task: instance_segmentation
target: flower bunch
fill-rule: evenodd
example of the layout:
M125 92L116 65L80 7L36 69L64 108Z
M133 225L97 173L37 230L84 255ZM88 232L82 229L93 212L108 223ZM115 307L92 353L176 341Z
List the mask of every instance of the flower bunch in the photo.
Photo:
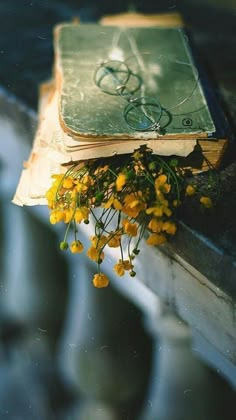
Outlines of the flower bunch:
M52 224L63 222L67 225L64 239L59 246L63 250L70 249L72 253L80 253L85 249L79 238L79 225L83 223L88 224L93 217L94 223L94 235L90 238L91 244L87 251L87 256L97 263L98 271L94 276L93 283L95 287L106 287L110 281L100 269L105 256L104 251L106 247L119 249L119 259L114 266L115 273L119 276L123 276L128 271L131 277L135 276L134 261L139 252L139 244L146 231L150 233L146 241L148 245L162 245L172 236L176 233L177 228L174 216L177 208L181 205L182 198L186 195L193 195L195 191L194 187L186 184L185 170L178 165L178 160L171 158L164 158L153 154L151 150L143 146L132 154L85 161L75 164L68 169L66 173L53 175L54 180L51 187L47 192L46 196L50 210L50 220ZM211 200L207 197L201 197L202 203L205 207L211 207ZM68 243L68 236L72 227L74 237L72 242ZM101 208L99 215L94 209Z

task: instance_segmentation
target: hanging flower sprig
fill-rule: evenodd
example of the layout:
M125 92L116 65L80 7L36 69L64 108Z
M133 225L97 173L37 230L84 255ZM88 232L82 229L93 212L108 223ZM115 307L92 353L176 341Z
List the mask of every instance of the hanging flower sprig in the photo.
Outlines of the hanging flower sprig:
M97 264L97 273L93 278L94 287L106 287L109 283L109 279L101 269L105 254L105 247L119 248L119 260L114 266L114 271L118 276L122 276L128 271L131 277L135 277L134 261L139 252L139 244L146 231L150 234L146 241L148 245L163 245L171 236L175 235L177 228L175 218L175 213L185 195L191 196L196 192L193 185L186 185L185 171L178 164L178 160L171 158L164 158L153 154L151 150L143 146L130 155L115 156L106 158L84 161L70 167L65 174L52 175L54 180L51 187L46 194L50 211L50 220L52 224L63 222L67 225L64 239L59 246L63 250L69 249L73 253L83 253L84 247L79 238L79 225L83 223L88 224L92 218L94 222L94 234L90 239L91 243L86 255ZM201 197L201 204L208 208L212 205L210 197ZM68 237L71 229L73 233L73 239L69 244ZM100 208L100 213L94 210Z

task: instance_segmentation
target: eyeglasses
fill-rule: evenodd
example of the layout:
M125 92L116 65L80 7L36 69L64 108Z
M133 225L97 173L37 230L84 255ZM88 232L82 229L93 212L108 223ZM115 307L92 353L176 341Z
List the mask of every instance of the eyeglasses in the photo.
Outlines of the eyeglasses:
M124 108L124 120L129 128L136 131L160 131L160 118L161 120L163 110L161 105L154 97L144 96L135 97L134 94L142 86L142 80L140 76L132 72L125 62L115 60L111 60L106 62L103 62L99 65L94 74L94 82L100 90L107 94L121 97L127 104Z

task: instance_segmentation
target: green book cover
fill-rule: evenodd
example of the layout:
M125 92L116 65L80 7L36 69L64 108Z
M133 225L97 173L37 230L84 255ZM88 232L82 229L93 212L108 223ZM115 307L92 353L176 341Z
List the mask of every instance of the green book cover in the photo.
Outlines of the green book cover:
M117 138L135 139L144 138L154 139L163 136L167 138L175 137L179 138L208 137L215 133L215 126L203 90L197 69L193 59L187 36L183 30L179 28L142 27L138 28L103 26L96 24L65 24L57 27L55 33L56 79L59 92L59 115L62 126L65 131L74 136L106 139Z

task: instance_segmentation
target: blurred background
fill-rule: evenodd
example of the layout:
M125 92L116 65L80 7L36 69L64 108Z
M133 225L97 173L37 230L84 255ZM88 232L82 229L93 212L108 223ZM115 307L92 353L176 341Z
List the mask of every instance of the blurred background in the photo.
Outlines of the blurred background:
M215 94L226 113L234 131L236 118L235 50L236 5L234 0L155 0L136 1L48 0L0 0L0 238L1 247L0 260L0 419L19 420L113 420L117 419L136 420L145 401L148 405L147 391L153 371L153 355L156 350L153 336L144 325L142 311L112 287L98 296L91 286L86 286L83 280L91 277L91 268L81 259L75 262L67 258L58 251L57 245L62 234L60 230L49 226L47 208L18 208L11 203L23 162L28 156L37 124L38 85L52 76L53 52L52 30L56 23L78 18L83 22L96 22L102 15L133 11L148 13L179 11L184 17L205 70L211 81ZM211 372L210 376L219 390L219 399L225 400L225 407L230 406L232 388L228 382L220 379ZM197 420L217 420L211 416L197 418ZM150 305L158 305L150 295ZM155 420L145 414L142 420ZM173 420L186 420L180 417ZM87 408L82 410L88 400ZM140 295L145 291L137 290ZM163 420L172 420L164 416Z
M134 10L146 13L180 11L191 29L195 41L203 58L207 63L211 67L222 77L226 90L233 76L233 72L235 39L234 35L236 6L234 0L186 0L178 1L172 0L142 1L138 0L132 2L121 0L113 2L103 0L97 1L87 0L70 0L66 1L58 0L18 0L1 0L0 5L1 33L1 58L0 79L1 83L35 109L37 105L37 83L51 76L52 64L52 28L55 23L62 21L67 21L78 16L81 21L95 21L105 14L111 14Z

